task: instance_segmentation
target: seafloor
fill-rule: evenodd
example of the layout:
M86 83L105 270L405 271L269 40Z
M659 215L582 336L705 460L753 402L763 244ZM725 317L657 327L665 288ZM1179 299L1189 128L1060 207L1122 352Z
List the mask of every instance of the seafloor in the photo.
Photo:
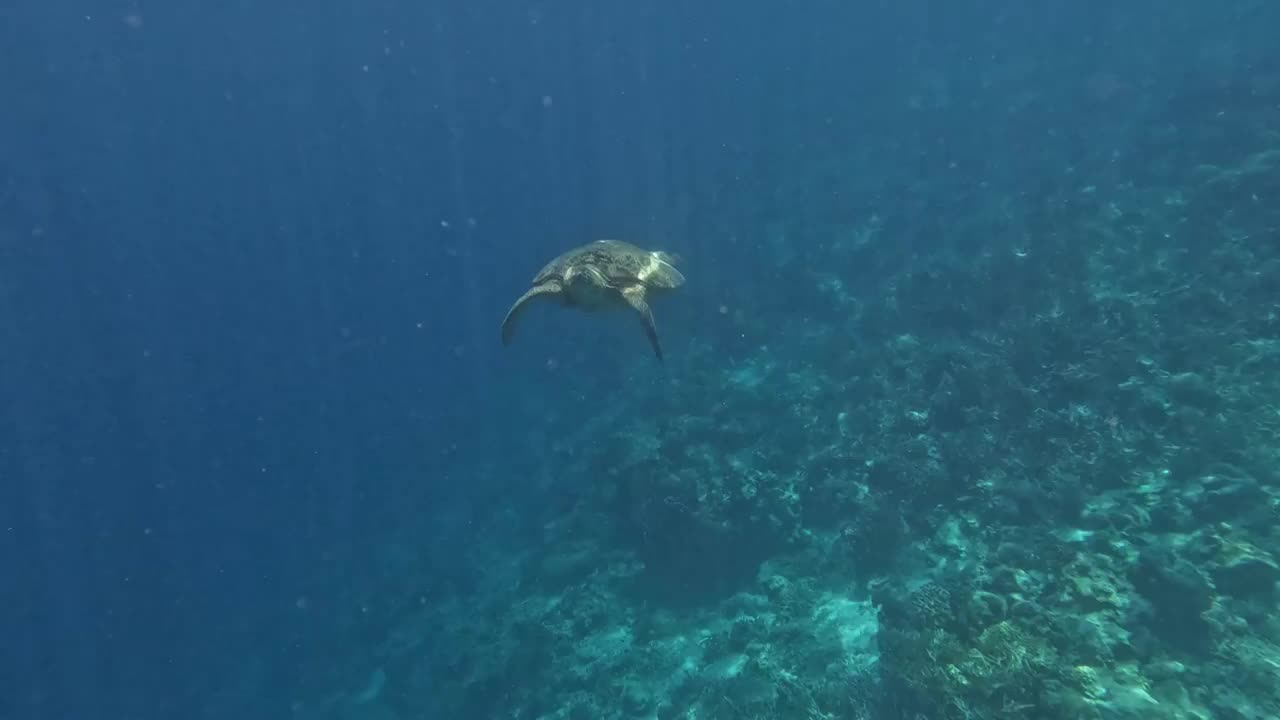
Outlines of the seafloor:
M435 718L735 718L1264 720L1280 717L1280 134L1275 97L1252 108L1149 121L1148 141L1102 173L1064 167L1039 186L1019 190L938 179L937 187L882 187L894 178L868 178L876 196L839 219L790 221L785 212L738 233L775 252L777 297L724 309L743 334L769 343L730 355L712 338L668 333L668 373L655 373L641 354L627 381L583 374L577 404L547 397L546 447L524 489L476 518L462 545L388 547L380 584L350 589L348 620L325 628L331 651L313 659L293 712L297 718L368 720ZM559 493L531 529L521 503L553 488ZM926 225L935 238L907 256L897 239ZM826 312L789 317L786 302Z

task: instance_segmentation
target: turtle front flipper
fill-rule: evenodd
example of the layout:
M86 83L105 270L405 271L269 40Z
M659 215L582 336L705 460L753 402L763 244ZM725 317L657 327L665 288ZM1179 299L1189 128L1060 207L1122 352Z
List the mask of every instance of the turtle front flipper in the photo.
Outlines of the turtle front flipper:
M548 299L560 296L562 289L558 283L550 282L534 286L524 293L512 306L503 321L501 332L503 345L509 345L514 334L516 324L521 316L532 300L539 298Z
M629 305L640 314L646 334L656 356L659 361L663 361L663 353L656 329L654 317L645 297L645 286L638 285L626 288L622 292L622 296Z

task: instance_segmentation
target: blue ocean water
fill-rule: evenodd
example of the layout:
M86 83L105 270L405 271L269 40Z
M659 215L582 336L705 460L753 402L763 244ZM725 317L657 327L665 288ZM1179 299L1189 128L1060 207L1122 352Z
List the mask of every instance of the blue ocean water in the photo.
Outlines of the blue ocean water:
M1280 278L1280 5L1268 2L869 2L451 1L112 2L7 0L0 8L0 339L0 720L551 718L1280 718L1276 407ZM651 300L665 360L654 359L635 313L531 308L509 347L499 340L503 315L549 259L601 237L673 253L687 284Z

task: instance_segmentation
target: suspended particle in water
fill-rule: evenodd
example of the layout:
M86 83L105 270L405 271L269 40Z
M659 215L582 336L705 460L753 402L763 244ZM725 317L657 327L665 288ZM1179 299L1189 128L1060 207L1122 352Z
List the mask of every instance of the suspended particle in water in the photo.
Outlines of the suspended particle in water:
M553 104L553 100L552 96L548 95L543 95L541 99L541 103L544 108L550 108Z
M143 26L143 20L141 15L136 12L130 12L124 15L123 20L124 24L130 28L135 29L141 29Z

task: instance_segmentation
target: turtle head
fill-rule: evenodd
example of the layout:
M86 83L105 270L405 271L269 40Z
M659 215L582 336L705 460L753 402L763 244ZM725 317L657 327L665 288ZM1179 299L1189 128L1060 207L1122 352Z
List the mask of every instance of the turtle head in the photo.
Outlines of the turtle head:
M564 277L564 283L569 289L582 290L593 288L602 288L608 285L607 281L604 275L599 269L592 266L568 267Z
M604 301L610 287L606 277L598 268L591 266L577 266L568 268L565 273L563 282L566 300L572 304L584 307L593 307L601 305Z

